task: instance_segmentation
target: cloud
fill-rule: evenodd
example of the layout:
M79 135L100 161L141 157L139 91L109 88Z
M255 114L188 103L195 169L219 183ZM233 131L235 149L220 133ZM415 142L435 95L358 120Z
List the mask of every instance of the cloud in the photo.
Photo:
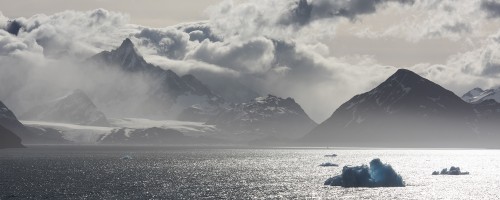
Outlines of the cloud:
M335 57L330 54L338 47L329 47L324 44L325 37L334 37L339 24L348 23L362 27L370 37L401 37L414 41L429 38L462 38L475 33L482 24L481 1L423 1L358 0L344 1L322 0L306 1L256 0L239 3L225 1L207 10L209 21L186 23L164 28L153 28L130 24L126 14L99 9L85 12L67 11L48 16L44 15L15 19L21 25L17 37L11 27L12 20L0 14L0 66L3 73L0 77L1 84L14 82L0 91L0 99L7 99L17 109L23 109L27 105L59 95L67 90L79 88L99 96L107 90L112 91L130 83L122 80L135 80L130 93L124 96L138 102L143 90L147 91L148 82L139 77L118 78L124 74L113 71L104 71L91 67L94 71L81 71L79 63L95 53L116 48L128 36L147 61L166 69L171 69L180 74L193 74L203 81L215 87L223 85L240 83L262 95L268 93L295 98L313 119L320 122L329 116L342 103L359 93L369 90L396 71L395 67L380 64L372 55L354 55L347 57ZM485 87L495 85L500 73L499 46L500 37L492 35L479 46L450 57L446 63L436 64L422 63L408 68L455 91L460 92L476 86ZM411 16L383 30L376 30L362 22L378 13L386 14L408 12ZM96 87L96 83L110 87Z
M291 10L282 17L281 22L285 24L295 24L304 25L310 23L311 21L329 18L345 17L351 20L356 20L358 16L370 14L377 12L377 7L390 2L404 4L413 4L414 0L356 0L344 1L322 0L309 1L305 0L299 0Z
M496 1L492 0L482 0L481 3L480 8L487 13L488 17L492 18L496 18L500 17L500 3Z
M133 27L128 27L127 23L128 19L127 15L115 12L111 12L101 9L84 12L66 11L49 16L41 14L33 16L29 18L20 18L10 21L6 28L12 28L14 22L21 27L14 27L19 28L17 36L26 40L34 40L39 45L43 47L43 53L49 57L60 57L64 56L77 57L86 57L119 44L123 38L129 35L133 32Z
M198 60L212 64L236 70L245 73L262 73L266 72L270 69L272 60L273 60L274 48L273 44L269 39L263 38L257 38L239 43L234 42L232 43L217 42L213 43L206 40L201 43L200 45L187 55L187 59Z
M133 36L138 39L138 45L145 51L156 51L150 53L173 59L183 59L185 55L188 50L189 42L191 36L187 33L172 28L156 29L148 28L144 28L138 33Z
M390 15L396 13L395 18L391 19L391 23L384 26L374 27L364 27L358 30L357 35L361 37L381 38L386 37L394 37L407 39L408 41L417 42L421 40L429 39L442 38L449 39L454 41L469 37L474 37L480 34L484 23L484 14L481 10L481 0L462 1L446 0L438 1L423 0L416 1L410 6L405 7L397 6L391 6L387 9L380 11L382 15Z

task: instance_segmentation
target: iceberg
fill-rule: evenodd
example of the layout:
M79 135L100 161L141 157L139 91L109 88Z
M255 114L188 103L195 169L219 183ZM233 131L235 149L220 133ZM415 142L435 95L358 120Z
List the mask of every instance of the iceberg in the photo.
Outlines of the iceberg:
M347 187L404 187L405 185L403 180L401 176L395 172L391 165L382 163L380 159L377 158L372 160L369 167L366 165L350 167L352 166L343 166L342 174L330 178L325 181L324 185Z
M442 169L441 172L437 171L435 171L431 174L434 175L467 175L470 173L468 172L462 172L460 169L460 167L456 167L452 166L449 170L446 168Z
M126 155L120 158L123 160L132 160L132 157L130 155Z
M327 167L333 166L337 167L339 165L337 164L331 163L329 162L325 162L327 163L323 163L318 166Z

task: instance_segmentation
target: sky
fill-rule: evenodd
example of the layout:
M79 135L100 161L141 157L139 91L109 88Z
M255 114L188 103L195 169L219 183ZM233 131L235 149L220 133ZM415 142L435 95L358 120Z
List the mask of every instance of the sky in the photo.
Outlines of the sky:
M371 89L388 77L399 68L408 68L460 95L475 87L489 88L498 87L500 75L500 1L492 0L310 0L203 0L164 1L110 0L34 0L12 1L0 0L0 27L9 27L9 20L16 19L24 27L23 32L16 36L0 31L0 60L3 66L22 63L33 65L81 60L101 51L115 48L127 37L131 38L147 61L166 69L171 69L180 74L193 73L201 79L236 78L249 87L263 95L270 93L285 97L293 97L315 121L320 122L330 116L336 108L353 96ZM4 92L4 96L12 93Z

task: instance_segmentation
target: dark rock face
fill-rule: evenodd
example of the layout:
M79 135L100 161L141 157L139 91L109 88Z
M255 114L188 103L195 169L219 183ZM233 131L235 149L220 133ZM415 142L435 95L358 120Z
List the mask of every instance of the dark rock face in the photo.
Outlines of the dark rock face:
M7 148L20 148L24 147L21 143L21 139L11 131L1 125L0 126L0 149Z
M0 126L1 126L6 130L8 130L8 132L16 134L19 137L23 139L23 142L26 142L25 138L26 139L30 140L29 139L30 134L31 136L31 132L27 130L25 126L18 121L17 118L12 111L5 106L1 101L0 104Z
M146 99L142 104L141 109L136 111L140 117L167 118L171 118L172 113L169 109L175 104L185 106L183 101L178 98L182 96L193 96L198 98L198 102L205 102L208 104L217 105L224 101L220 96L216 95L204 84L192 75L187 75L180 77L174 72L170 70L165 70L146 62L142 56L136 50L131 40L127 38L116 50L102 52L90 58L88 61L100 65L114 67L139 76L143 76L143 79L151 83ZM108 103L106 105L112 105Z
M475 147L483 145L485 137L474 133L477 129L475 123L476 115L472 106L453 93L430 81L408 70L400 69L377 87L370 91L356 96L339 107L328 120L322 123L303 138L305 142L316 144L323 144L339 146L367 146L408 147Z
M106 116L99 110L88 96L82 90L76 90L66 96L57 99L45 104L34 107L20 116L21 119L28 120L50 121L55 122L70 123L83 125L102 126L109 126Z
M310 130L316 125L296 102L291 98L285 99L271 95L266 96L268 97L259 97L247 103L235 104L224 110L219 114L208 121L207 124L216 125L217 128L229 132L253 135L258 135L261 137L271 136L285 138L297 138L302 136Z

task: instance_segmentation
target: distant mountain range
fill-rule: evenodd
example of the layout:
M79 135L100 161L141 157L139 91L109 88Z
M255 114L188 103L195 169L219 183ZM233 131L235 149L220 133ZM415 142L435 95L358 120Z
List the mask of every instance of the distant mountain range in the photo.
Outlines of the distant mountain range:
M234 104L222 110L218 115L214 116L208 120L207 124L212 124L224 131L238 134L238 135L256 139L264 137L273 137L287 139L296 139L301 137L317 125L291 97L286 99L271 95L266 97L259 97L251 101L244 103Z
M496 102L500 102L500 88L483 90L484 89L479 88L475 88L473 89L462 96L462 99L467 102L476 104L482 102L486 100L495 100Z
M146 62L142 56L136 50L131 40L127 38L122 43L116 50L108 51L104 51L88 59L87 62L99 65L105 67L116 67L124 71L141 77L149 83L149 90L141 103L132 107L131 105L125 105L128 107L127 111L136 115L131 117L166 118L176 118L179 113L184 109L196 103L201 104L217 105L224 102L222 98L214 93L204 84L192 75L185 75L181 77L171 70L166 70ZM103 94L99 95L95 98L98 103L108 110L121 111L125 111L119 101L122 95L118 93L111 97L107 91L102 91Z
M493 101L484 101L484 104L471 104L464 101L453 93L409 70L401 69L371 91L356 96L340 106L327 120L319 125L303 138L304 142L311 144L320 144L332 146L391 147L483 147L500 146L491 139L498 139L499 134L492 134L487 131L491 129L491 123L482 123L487 119L498 118L500 105Z
M116 50L100 52L84 62L103 69L120 72L119 76L111 78L111 82L120 81L120 90L111 89L104 86L96 91L85 91L77 89L64 96L36 105L20 116L28 126L21 123L14 114L4 104L0 102L0 141L0 145L16 147L21 145L19 139L25 144L93 143L98 144L217 144L236 143L296 145L327 146L372 147L499 147L500 95L500 89L484 89L476 88L459 97L452 92L406 69L400 69L386 80L370 91L355 96L343 104L325 121L318 125L311 119L294 99L271 95L260 97L250 89L235 80L228 80L227 84L219 80L206 84L191 74L179 76L174 72L148 63L137 51L130 39L126 39ZM144 79L146 86L139 101L127 101L131 96L124 95L128 90L128 84ZM131 77L139 77L139 79L127 79Z

